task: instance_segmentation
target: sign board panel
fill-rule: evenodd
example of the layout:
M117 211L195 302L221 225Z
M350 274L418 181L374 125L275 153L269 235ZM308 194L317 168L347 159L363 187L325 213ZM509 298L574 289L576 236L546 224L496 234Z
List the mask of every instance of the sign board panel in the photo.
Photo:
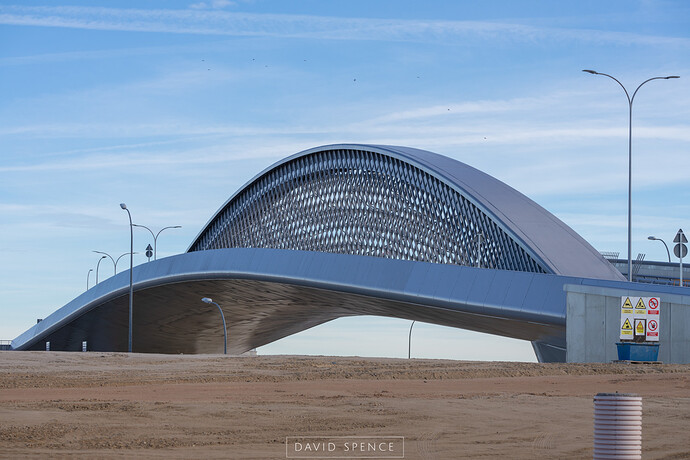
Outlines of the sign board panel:
M646 299L641 297L637 298L638 297L634 298L636 299L634 311L634 317L636 318L640 318L642 319L646 317L647 313L647 308L645 300Z
M632 318L622 317L621 321L620 340L633 340L633 333Z
M625 296L621 296L621 312L620 333L619 338L622 340L633 340L634 336L633 331L634 307L632 303L632 298Z
M659 297L651 297L646 299L647 301L647 308L646 341L659 342L659 332L660 310L661 301Z
M659 315L659 311L660 299L656 297L651 297L648 301L647 306L648 306L647 310L647 314L650 315Z
M676 244L674 247L674 255L680 259L684 258L687 256L688 250L686 245L684 244Z
M621 312L620 331L619 338L622 340L633 340L635 336L639 337L644 336L646 341L659 341L659 329L660 309L661 301L659 297L641 297L621 296Z
M621 313L624 314L632 314L633 312L633 306L630 297L623 296L622 298L621 296Z
M673 241L675 243L688 243L688 241L682 229L679 229Z
M646 341L659 341L658 318L656 319L648 319L646 327Z
M672 242L677 243L674 247L674 255L682 260L682 259L686 257L688 252L687 248L684 243L689 243L686 237L684 234L682 229L680 229Z

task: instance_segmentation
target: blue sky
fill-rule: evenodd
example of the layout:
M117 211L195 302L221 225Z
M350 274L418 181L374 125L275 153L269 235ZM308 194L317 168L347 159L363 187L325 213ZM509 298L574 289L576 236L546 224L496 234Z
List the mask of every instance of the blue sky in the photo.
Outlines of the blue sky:
M0 339L11 339L82 292L99 259L93 249L118 256L129 249L128 219L118 204L126 201L135 222L156 229L175 224L183 228L164 231L158 241L159 258L183 252L217 208L240 186L270 164L290 154L319 145L343 142L405 145L434 151L457 159L493 175L529 196L571 226L599 250L627 254L627 166L628 106L622 89L609 78L581 73L586 68L614 75L631 91L652 76L681 75L680 79L649 82L635 98L633 123L633 257L644 252L648 261L667 258L663 244L646 239L651 234L670 242L679 228L690 229L690 3L683 1L324 1L0 1L0 207ZM260 352L406 357L409 321L348 317L262 348ZM465 359L534 360L530 344L429 325L416 324L413 334L413 356ZM135 251L152 242L145 230L136 230ZM113 266L105 261L99 266L99 278L112 276Z

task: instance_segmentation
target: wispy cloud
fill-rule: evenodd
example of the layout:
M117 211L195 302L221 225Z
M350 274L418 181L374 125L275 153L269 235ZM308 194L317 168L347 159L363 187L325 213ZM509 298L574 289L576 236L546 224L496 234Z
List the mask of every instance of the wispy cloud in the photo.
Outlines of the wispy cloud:
M609 119L587 118L572 120L572 107L602 115L602 109L621 114L619 100L609 95L614 101L598 99L598 94L582 94L576 91L548 93L538 97L452 101L442 104L424 101L392 100L385 104L363 100L334 112L330 106L320 107L317 101L298 120L267 122L238 121L201 123L185 119L181 114L153 122L132 118L108 122L91 120L59 122L10 123L0 126L0 135L7 136L19 135L37 138L147 138L166 137L170 140L193 137L286 136L301 134L317 135L323 134L351 135L361 139L387 137L398 138L443 139L451 144L484 142L517 144L544 139L575 139L582 142L588 139L617 138L627 134L627 124L611 124ZM108 87L74 91L51 96L51 105L67 106L78 104L88 106L92 101L109 102L113 108L122 98L137 96L144 97L172 91L183 92L209 82L198 78L199 73L186 71L169 73L157 78ZM655 118L636 120L635 139L660 139L690 142L690 131L676 112L685 108L675 107L669 111L674 117L664 117L666 111L653 107L643 112ZM221 70L210 82L250 78L251 74ZM44 97L40 99L24 99L23 107L46 106ZM352 113L369 113L367 118L352 121Z
M116 170L127 170L128 168L149 166L172 167L193 164L200 165L212 163L226 163L246 158L256 158L262 156L261 152L254 151L248 152L240 150L235 152L229 151L221 146L216 146L210 148L186 150L180 153L169 151L159 154L132 152L124 152L112 154L100 154L77 156L71 158L26 165L0 166L0 173L17 172L63 171Z
M213 51L225 45L222 43L204 43L203 46L193 44L189 45L183 45L177 44L173 46L141 46L124 48L108 49L100 49L96 51L80 51L58 52L24 56L0 57L0 65L14 65L43 64L53 62L78 61L120 58L123 57L144 56L177 53L184 51L197 51L202 50L209 51L209 47ZM2 23L2 15L0 15L0 23ZM0 11L2 11L2 6L0 6Z
M163 10L119 9L99 7L29 7L12 5L0 6L0 24L51 27L60 27L98 30L241 36L293 37L339 40L364 40L462 43L466 40L501 40L507 43L528 41L535 42L546 39L584 42L611 43L622 45L659 45L690 46L690 40L681 38L581 29L547 28L507 22L421 20L350 18L298 15L254 14L231 12L202 8L211 7L218 2L199 2L196 7L184 10Z
M196 9L220 9L236 5L236 2L231 1L227 0L213 0L209 1L204 1L191 4L189 8Z
M15 162L6 161L0 167L0 173L52 171L75 171L152 166L173 168L180 165L225 164L242 159L277 158L320 143L345 142L350 141L418 146L433 150L481 152L482 156L514 157L528 148L531 160L522 167L511 167L502 172L494 164L492 172L529 194L543 194L584 190L601 190L602 177L611 173L589 171L590 166L583 158L596 157L598 165L608 167L618 156L601 157L600 153L588 153L585 147L592 144L612 143L623 148L628 126L614 126L583 120L559 119L558 112L545 109L550 98L540 99L490 100L451 105L454 110L449 112L446 106L419 106L349 123L339 119L331 120L310 119L306 121L269 124L249 123L242 125L234 123L199 124L182 119L173 119L154 123L124 122L115 123L79 122L10 126L0 129L0 134L54 139L75 138L108 139L103 145L85 149L55 150L42 161L26 163L20 158ZM635 136L637 144L645 140L690 142L690 131L684 126L658 126L643 124L636 127ZM666 164L683 153L671 148L655 154L654 161L643 163L648 177L669 182L681 182L686 179L681 169L669 171ZM553 119L547 121L529 118L524 112L548 112ZM575 156L560 154L567 162L561 160L553 153L566 151L579 144L581 151ZM112 139L152 139L148 142L122 142L113 144ZM256 139L274 139L276 147L268 148ZM530 177L539 174L540 180L522 183L522 177ZM481 157L457 158L465 162L484 161ZM571 172L567 183L560 180L564 170ZM480 168L490 165L472 164Z

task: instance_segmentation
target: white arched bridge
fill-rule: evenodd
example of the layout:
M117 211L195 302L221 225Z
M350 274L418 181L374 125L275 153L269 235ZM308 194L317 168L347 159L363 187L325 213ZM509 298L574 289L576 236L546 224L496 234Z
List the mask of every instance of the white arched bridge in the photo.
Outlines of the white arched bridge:
M315 148L287 157L256 176L232 196L209 221L185 253L134 267L133 351L140 352L175 353L205 353L222 351L223 337L215 308L200 303L201 297L211 297L222 306L228 325L228 349L237 354L343 316L373 315L403 318L532 341L539 361L565 361L566 342L566 285L624 286L624 277L578 234L535 202L498 180L461 162L429 152L405 147L343 144ZM127 351L128 343L129 271L101 282L13 340L12 349L39 350L49 341L53 350L79 350L84 340L92 351Z

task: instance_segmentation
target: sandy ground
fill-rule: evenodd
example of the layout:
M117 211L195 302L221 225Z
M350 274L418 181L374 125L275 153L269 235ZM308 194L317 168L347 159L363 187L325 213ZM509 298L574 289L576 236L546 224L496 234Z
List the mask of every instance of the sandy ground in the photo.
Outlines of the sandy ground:
M301 436L404 436L405 459L499 458L591 458L593 435L593 396L600 392L631 392L643 396L643 458L690 458L690 365L593 364L547 364L323 357L245 357L39 352L0 352L0 458L286 458L286 437Z

